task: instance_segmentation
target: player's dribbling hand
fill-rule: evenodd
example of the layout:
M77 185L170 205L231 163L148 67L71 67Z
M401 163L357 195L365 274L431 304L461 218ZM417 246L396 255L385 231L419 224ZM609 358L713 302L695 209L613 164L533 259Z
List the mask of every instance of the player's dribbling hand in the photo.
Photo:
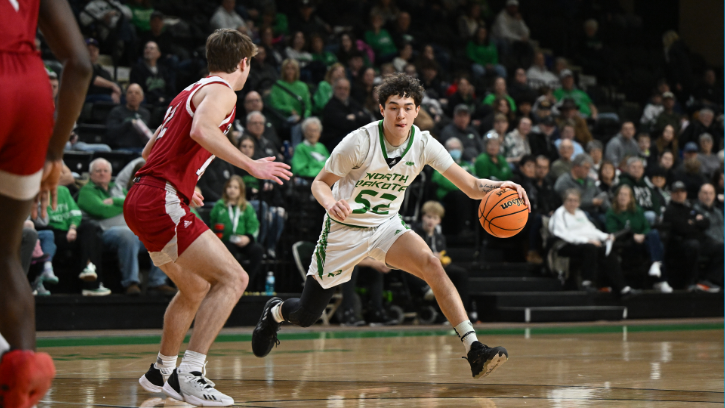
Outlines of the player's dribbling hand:
M192 205L195 207L199 207L203 206L203 204L204 198L202 194L196 191L195 191L192 197Z
M524 188L517 184L510 181L504 181L498 188L506 188L516 190L518 194L519 198L523 199L525 203L528 208L528 212L531 213L531 208L529 200L526 192Z
M47 218L47 208L50 203L53 210L57 210L57 189L63 169L63 164L62 160L55 160L51 161L46 161L43 171L41 182L39 197L40 201L40 211L42 218ZM37 209L33 212L37 215Z
M348 215L352 212L350 205L344 200L339 200L327 209L328 213L336 218L341 221L344 221Z
M275 157L266 157L254 161L254 165L250 166L249 173L257 179L271 180L282 186L283 183L281 179L289 180L292 174L289 170L290 166L284 163L274 161Z

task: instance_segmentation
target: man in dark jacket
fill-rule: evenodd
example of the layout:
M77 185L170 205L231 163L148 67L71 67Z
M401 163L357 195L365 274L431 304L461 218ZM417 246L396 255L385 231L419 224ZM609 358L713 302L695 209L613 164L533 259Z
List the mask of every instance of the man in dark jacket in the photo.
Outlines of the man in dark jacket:
M718 246L709 241L706 232L710 225L710 220L687 203L687 189L684 183L680 181L675 181L672 186L671 200L664 213L664 223L670 227L670 238L665 252L678 264L676 268L668 268L668 271L679 272L674 278L678 280L675 286L685 286L690 291L719 292L721 288L715 284L713 280L721 281L723 274L723 250L722 243ZM706 261L704 269L700 270L700 263Z
M558 150L554 143L554 142L558 137L555 121L553 117L549 116L541 120L538 126L534 127L527 137L528 138L532 153L537 156L542 155L547 157L552 162L559 158Z
M370 119L359 103L350 98L350 81L344 78L336 80L333 86L333 96L323 110L323 132L320 140L327 148L331 153L334 148L347 134L369 123Z
M134 66L130 74L130 82L139 84L142 88L146 96L146 103L152 105L157 105L161 106L168 105L175 93L174 88L167 68L157 62L162 55L157 44L153 41L149 41L144 48L143 60Z
M714 120L714 112L708 108L702 108L698 114L697 119L693 120L689 126L682 131L678 139L679 146L684 146L689 142L693 142L699 145L699 137L704 133L709 133L715 141L715 145L718 146L722 139L722 134Z
M148 125L150 118L150 112L145 108L140 106L144 98L144 94L142 89L138 84L132 83L128 87L126 93L126 105L120 105L112 109L109 113L106 124L107 128L108 143L113 149L128 150L140 153L148 141L148 139L140 130L138 120Z
M645 217L650 225L654 225L657 219L660 214L662 205L659 201L659 195L655 194L653 186L644 178L644 165L642 160L638 157L632 157L627 160L627 165L626 172L621 175L619 179L619 184L625 184L630 186L633 191L636 204L643 209Z
M482 139L474 127L470 125L471 119L471 113L469 107L464 104L459 104L454 109L453 122L445 126L441 132L440 141L443 145L448 140L454 137L461 141L463 149L462 158L465 161L473 161L485 150Z

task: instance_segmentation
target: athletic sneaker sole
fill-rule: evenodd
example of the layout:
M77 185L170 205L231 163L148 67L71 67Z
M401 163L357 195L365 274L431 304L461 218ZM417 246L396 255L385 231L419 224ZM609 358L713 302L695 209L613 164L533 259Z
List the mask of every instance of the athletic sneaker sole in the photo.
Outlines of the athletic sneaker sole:
M181 394L176 392L169 384L167 381L162 388L162 392L169 397L174 399L178 401L185 402L184 398Z
M489 360L484 363L482 371L478 375L474 376L475 379L485 377L494 372L498 368L504 364L509 359L504 353L499 353L494 357L490 360Z
M155 385L148 380L144 374L143 376L139 378L139 383L142 388L151 393L163 393L163 388L164 387Z
M232 406L235 401L227 402L203 400L192 395L183 396L175 391L167 382L162 388L164 394L178 401L185 402L192 405L197 406Z

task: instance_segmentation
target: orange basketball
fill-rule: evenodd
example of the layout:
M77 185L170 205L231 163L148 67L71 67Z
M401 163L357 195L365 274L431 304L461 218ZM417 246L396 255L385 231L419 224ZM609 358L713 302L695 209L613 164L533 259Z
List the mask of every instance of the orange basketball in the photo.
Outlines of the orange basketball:
M524 228L528 219L528 208L522 198L519 198L517 191L510 189L497 189L490 192L481 202L479 209L479 220L484 229L490 234L495 237L502 238L507 238L515 235Z

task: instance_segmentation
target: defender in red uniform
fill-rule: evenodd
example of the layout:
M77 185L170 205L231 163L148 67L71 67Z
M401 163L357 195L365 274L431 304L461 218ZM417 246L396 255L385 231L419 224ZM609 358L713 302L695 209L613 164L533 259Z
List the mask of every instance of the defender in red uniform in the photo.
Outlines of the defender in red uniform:
M87 50L66 0L0 0L0 231L0 353L0 406L6 408L29 407L34 405L49 388L54 372L52 360L46 353L35 353L35 321L33 296L19 259L19 252L23 223L30 213L40 189L44 200L40 207L44 213L50 198L55 209L55 192L62 169L63 148L81 109L90 79L91 65ZM39 25L51 49L64 66L58 97L57 122L53 125L54 108L48 76L35 46L35 36Z
M141 153L148 162L136 173L137 181L127 195L124 206L124 215L128 225L144 244L153 260L176 284L179 291L167 308L160 351L156 361L138 381L149 392L163 392L172 398L199 406L228 406L234 403L233 399L219 392L204 375L205 355L247 286L249 277L224 245L189 209L189 201L201 202L204 198L194 192L194 187L208 165L216 157L246 170L256 178L273 180L280 183L290 177L289 166L269 158L253 161L239 151L225 136L234 121L237 91L242 89L249 74L251 57L256 56L256 47L248 37L235 30L220 29L207 39L206 50L210 75L184 89L170 104L163 123ZM176 370L176 355L193 320L195 328L180 366Z

